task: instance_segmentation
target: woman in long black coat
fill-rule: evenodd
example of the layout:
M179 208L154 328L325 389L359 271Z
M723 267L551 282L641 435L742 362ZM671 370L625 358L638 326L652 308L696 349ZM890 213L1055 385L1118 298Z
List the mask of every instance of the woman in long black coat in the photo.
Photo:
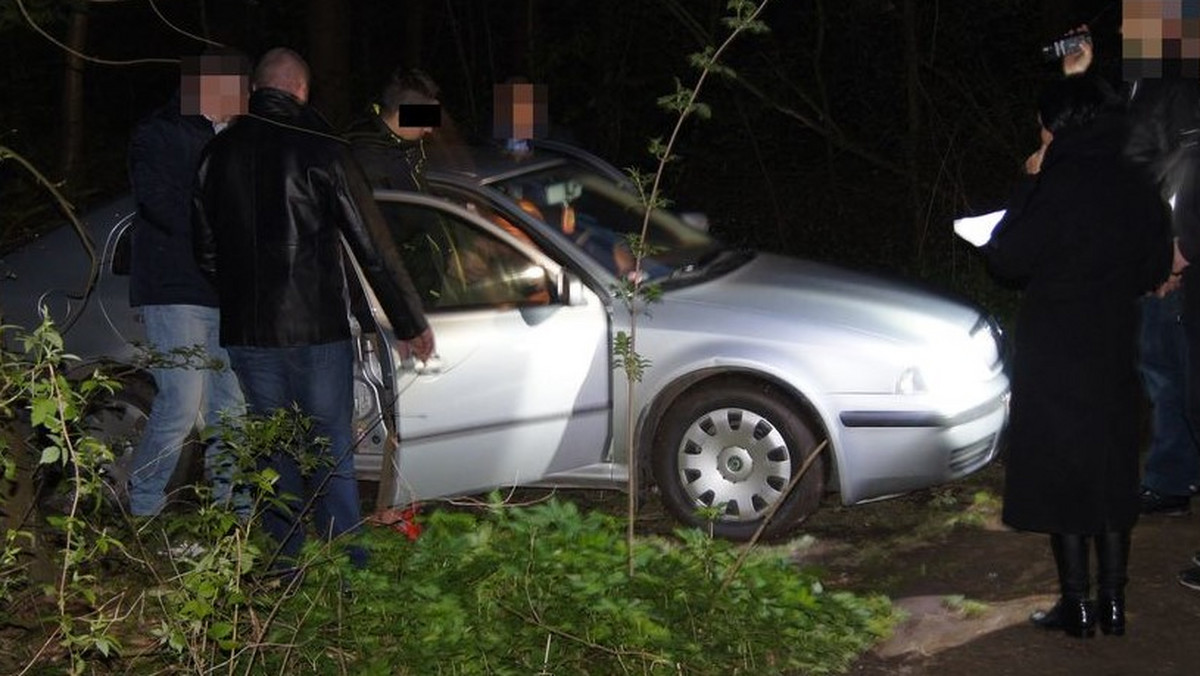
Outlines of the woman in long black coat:
M1026 284L1016 325L1003 521L1016 529L1049 533L1060 580L1061 598L1051 610L1036 612L1031 619L1036 625L1091 637L1097 618L1104 633L1124 634L1124 592L1130 532L1139 512L1139 379L1136 366L1137 299L1169 276L1173 253L1167 207L1147 178L1122 156L1126 126L1117 98L1104 83L1089 76L1073 76L1051 84L1038 102L1043 145L1025 164L1030 175L1011 199L1007 213L984 250L994 274ZM1096 542L1098 604L1089 599L1089 540Z

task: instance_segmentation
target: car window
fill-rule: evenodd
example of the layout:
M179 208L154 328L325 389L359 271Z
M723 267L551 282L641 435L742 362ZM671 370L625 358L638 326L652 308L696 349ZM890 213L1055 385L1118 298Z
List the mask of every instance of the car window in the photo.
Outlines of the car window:
M546 271L510 243L458 216L421 205L394 203L381 204L391 233L427 311L488 307L524 307L551 303L552 294Z
M582 166L566 164L509 178L492 185L511 199L524 211L566 235L577 247L617 276L627 275L632 269L635 261L627 238L641 233L644 210L636 195L622 188L610 179ZM643 272L652 278L666 275L674 270L694 263L721 245L709 235L689 225L672 212L660 209L652 213L646 239L651 254L642 262Z

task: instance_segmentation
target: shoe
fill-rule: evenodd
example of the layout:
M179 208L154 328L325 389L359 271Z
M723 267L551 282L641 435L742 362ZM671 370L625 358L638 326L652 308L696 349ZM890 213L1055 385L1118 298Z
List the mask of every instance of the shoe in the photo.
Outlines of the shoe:
M1125 599L1117 598L1106 599L1102 598L1097 601L1096 614L1097 624L1104 635L1124 636L1126 627L1125 614Z
M1190 513L1190 495L1180 496L1174 496L1162 495L1148 488L1144 488L1139 496L1142 514L1155 514L1167 516L1182 516Z
M1061 630L1069 635L1080 638L1092 638L1095 634L1096 615L1093 605L1088 600L1070 600L1062 598L1051 608L1047 610L1039 610L1032 613L1029 619L1031 623L1040 628L1051 630Z
M1104 635L1123 636L1126 632L1125 601L1125 590L1128 580L1128 558L1130 546L1130 530L1108 531L1097 534L1094 539L1098 565L1097 584L1097 601L1095 611L1098 626Z
M1189 588L1200 591L1200 564L1182 571L1178 574L1177 578L1180 584Z

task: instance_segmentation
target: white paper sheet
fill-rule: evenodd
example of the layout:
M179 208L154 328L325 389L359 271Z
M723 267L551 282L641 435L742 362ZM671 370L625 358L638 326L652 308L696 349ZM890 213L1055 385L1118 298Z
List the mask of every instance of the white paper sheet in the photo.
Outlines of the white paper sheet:
M989 241L996 226L1005 215L1005 209L977 216L959 218L954 220L953 226L955 234L977 247L983 246Z

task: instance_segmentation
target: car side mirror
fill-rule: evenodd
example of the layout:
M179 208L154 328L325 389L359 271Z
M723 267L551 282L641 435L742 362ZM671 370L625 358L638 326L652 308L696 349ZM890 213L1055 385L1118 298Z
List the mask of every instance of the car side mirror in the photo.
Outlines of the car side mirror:
M694 229L701 232L708 232L709 228L709 222L706 214L699 212L686 212L679 215L683 222Z

